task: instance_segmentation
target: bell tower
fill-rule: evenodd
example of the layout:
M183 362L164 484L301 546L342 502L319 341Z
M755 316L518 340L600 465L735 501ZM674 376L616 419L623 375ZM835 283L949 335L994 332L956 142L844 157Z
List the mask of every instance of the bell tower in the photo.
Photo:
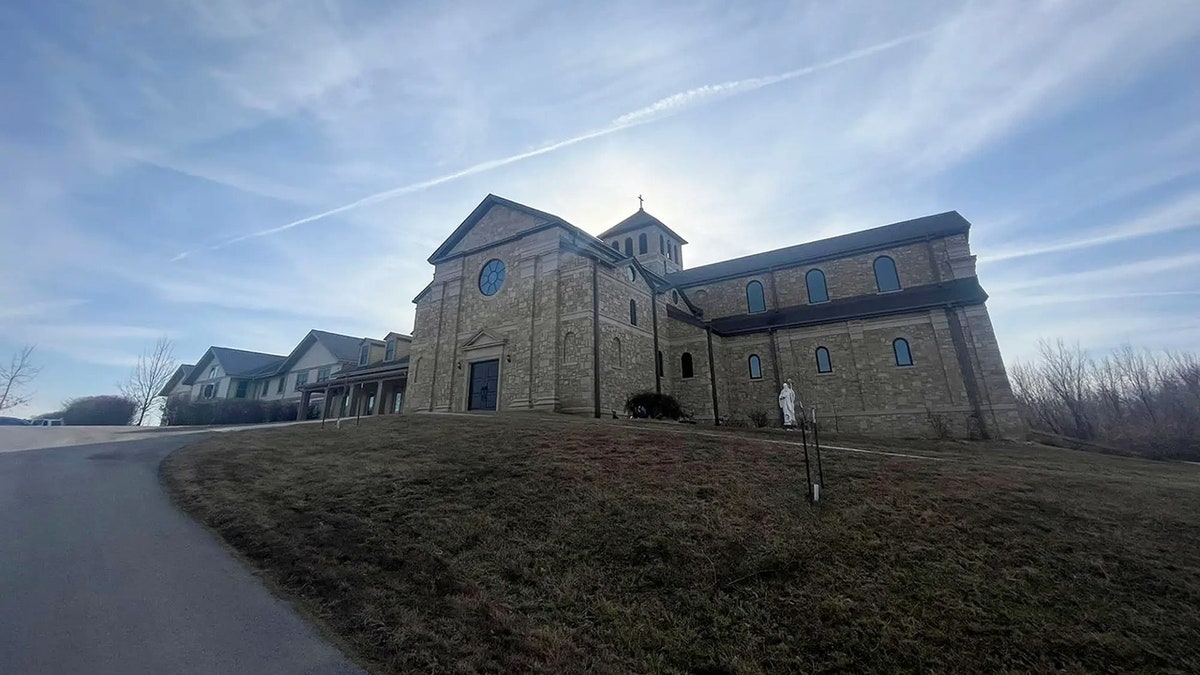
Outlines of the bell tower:
M646 268L663 275L683 269L682 246L689 243L661 221L644 210L643 197L638 195L639 209L634 213L597 237L616 250L629 257L634 257Z

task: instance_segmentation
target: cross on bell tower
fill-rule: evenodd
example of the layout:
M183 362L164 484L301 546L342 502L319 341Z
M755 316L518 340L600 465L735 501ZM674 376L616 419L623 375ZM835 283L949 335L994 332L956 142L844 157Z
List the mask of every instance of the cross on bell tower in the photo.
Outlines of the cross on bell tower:
M639 206L639 211L645 210L644 209L644 201L642 195L638 194Z

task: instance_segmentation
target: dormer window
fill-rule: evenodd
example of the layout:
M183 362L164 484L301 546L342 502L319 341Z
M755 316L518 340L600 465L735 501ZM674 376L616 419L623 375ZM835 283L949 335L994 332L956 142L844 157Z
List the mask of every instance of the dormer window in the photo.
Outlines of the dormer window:
M361 366L367 364L369 358L370 348L370 344L363 344L360 348L359 365Z
M209 378L212 379L216 379L218 370L216 366L213 366L210 370L209 374Z
M396 344L396 340L388 340L386 344L385 361L391 361L395 358Z

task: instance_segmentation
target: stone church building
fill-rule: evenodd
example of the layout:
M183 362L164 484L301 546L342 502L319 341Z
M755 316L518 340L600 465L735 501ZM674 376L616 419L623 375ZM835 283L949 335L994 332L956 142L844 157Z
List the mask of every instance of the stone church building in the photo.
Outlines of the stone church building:
M823 424L838 431L894 435L929 435L942 423L952 435L1016 436L1021 427L968 242L970 223L954 211L693 268L684 266L684 237L642 209L596 237L551 214L489 194L428 259L434 267L433 280L417 297L404 411L541 410L601 416L621 414L628 395L644 390L672 394L698 422L739 418L760 409L779 425L777 394L789 378L805 405L814 406Z

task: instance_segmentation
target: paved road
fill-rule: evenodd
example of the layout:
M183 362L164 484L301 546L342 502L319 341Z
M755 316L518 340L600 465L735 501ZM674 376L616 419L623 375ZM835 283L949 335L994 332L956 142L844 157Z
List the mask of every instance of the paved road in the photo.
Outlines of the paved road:
M73 673L134 675L145 673L279 674L361 673L227 553L209 533L175 509L158 484L157 467L169 452L197 437L165 434L148 439L0 454L0 673L28 675Z

